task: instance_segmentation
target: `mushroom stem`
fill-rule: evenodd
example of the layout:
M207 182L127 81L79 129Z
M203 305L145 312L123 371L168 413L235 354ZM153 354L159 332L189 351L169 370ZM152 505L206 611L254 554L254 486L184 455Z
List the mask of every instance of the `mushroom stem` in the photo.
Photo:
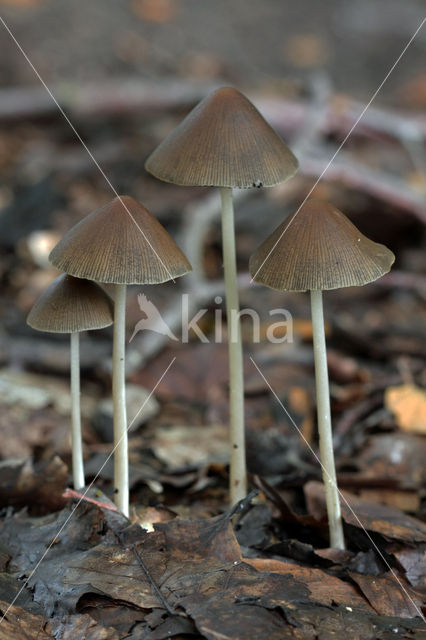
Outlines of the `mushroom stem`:
M118 508L128 517L129 514L128 454L127 423L125 387L125 326L126 304L126 284L115 284L113 344L113 363L112 380L114 435L114 501Z
M221 187L222 219L222 243L226 298L226 305L228 329L230 417L230 503L234 504L245 497L247 488L245 450L244 407L243 354L242 350L237 279L236 256L232 188Z
M79 489L85 486L85 482L83 462L81 423L80 398L80 370L79 347L79 332L72 332L70 335L70 362L71 394L72 452L73 485L75 489Z
M325 338L322 295L322 290L311 290L311 307L316 385L317 415L322 473L325 490L326 503L329 523L330 546L339 549L345 549L345 546L336 476L333 448L331 418L329 386Z

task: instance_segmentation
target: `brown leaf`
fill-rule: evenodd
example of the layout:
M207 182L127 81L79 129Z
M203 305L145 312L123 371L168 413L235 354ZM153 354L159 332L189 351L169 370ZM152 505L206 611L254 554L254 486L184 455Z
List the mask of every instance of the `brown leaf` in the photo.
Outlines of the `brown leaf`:
M419 548L413 549L404 549L400 551L394 551L393 554L398 560L406 572L406 576L411 585L421 592L426 595L426 549L425 545L421 545Z
M63 507L66 502L63 493L67 483L69 473L67 467L57 455L52 461L37 464L35 468L30 460L6 460L0 464L0 505L15 506L28 506L39 513L44 513L57 510Z
M422 604L421 600L406 583L399 577L398 579L390 573L382 576L372 576L351 572L349 574L359 587L376 612L380 615L391 616L405 618L411 618L420 614Z
M160 426L155 429L154 442L150 445L156 456L171 468L184 467L188 465L195 465L200 466L215 461L227 462L229 455L229 435L228 428L224 425L175 425L169 426Z
M388 538L413 543L426 542L426 524L408 515L397 509L376 503L368 502L346 492L341 492L345 500L341 500L342 517L346 523L359 528L363 528L380 534ZM304 489L309 513L321 519L325 512L325 498L323 484L316 482L310 482L305 485Z
M35 600L42 603L48 615L54 610L74 638L113 639L114 611L116 606L118 628L123 630L132 618L129 608L135 612L135 637L162 640L174 633L190 634L194 632L192 624L175 625L164 609L160 600L147 579L134 550L142 557L153 579L170 606L187 613L207 640L253 640L253 637L271 640L301 639L317 637L344 640L354 637L365 640L375 637L385 639L390 622L370 613L367 606L360 607L356 598L350 601L357 606L316 604L307 585L289 574L261 572L242 561L240 550L227 515L195 522L176 520L159 524L156 531L148 534L137 525L128 526L128 521L116 513L87 503L76 508L71 520L69 508L52 517L35 520L23 514L5 521L1 530L1 542L6 545L12 555L11 562L22 574L27 574L39 557L38 551L46 549L46 542L56 533L57 539L31 580ZM420 638L418 621L392 619L391 624L410 634L410 638ZM88 616L69 616L70 611L75 612L77 604L87 612L96 608L95 627ZM310 574L311 585L323 599L327 597L318 583L320 575L314 572L315 581ZM32 622L32 630L41 626L37 616ZM7 638L20 638L13 627ZM105 628L99 625L103 622L102 607L106 607ZM298 576L303 577L306 573L303 568L297 567ZM344 592L352 598L353 590ZM62 532L58 535L58 525L62 525ZM23 635L23 640L35 636ZM59 629L55 625L55 638Z
M267 638L273 640L281 640L292 637L291 630L292 624L288 622L286 614L282 612L281 607L291 611L308 596L308 589L303 585L292 578L275 574L259 573L247 564L243 563L225 575L216 576L215 589L202 589L180 599L179 603L195 621L198 629L210 640L253 640L253 633L255 629L256 638Z
M0 640L34 640L35 637L38 640L53 640L54 636L50 633L50 626L45 616L33 614L18 606L9 607L8 603L0 601L0 615L6 614L0 625Z
M375 435L369 437L366 447L357 455L357 462L362 470L362 474L367 482L367 486L371 486L375 479L388 479L398 486L412 486L420 488L426 481L426 468L424 462L426 458L426 438L419 435L401 432L396 433Z
M407 384L396 387L389 387L385 393L385 405L395 416L396 421L398 425L402 430L414 433L426 434L426 391L411 384Z
M50 624L52 630L55 634L55 638L59 638L62 640L76 640L80 638L87 640L119 640L120 636L114 628L105 626L100 624L89 615L72 615L64 617L59 620L54 618Z
M254 567L259 571L271 573L279 573L283 575L290 575L308 587L311 593L311 598L317 601L329 606L334 603L348 606L361 608L367 611L372 610L365 600L359 596L356 590L352 585L326 573L326 572L319 569L314 569L282 561L260 558L245 559L244 562Z
M380 488L369 488L363 489L363 488L359 490L359 497L364 500L370 502L375 502L387 505L391 507L399 509L403 511L412 513L417 512L420 507L420 498L417 491L407 491L399 490L394 488L390 489Z

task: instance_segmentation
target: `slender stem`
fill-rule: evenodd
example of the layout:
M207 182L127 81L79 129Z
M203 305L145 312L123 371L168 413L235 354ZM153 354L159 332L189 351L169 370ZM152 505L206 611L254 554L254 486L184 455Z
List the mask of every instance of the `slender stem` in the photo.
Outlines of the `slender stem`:
M127 516L129 515L129 496L127 418L125 388L125 328L126 306L126 284L115 284L113 346L113 364L112 381L113 403L114 439L114 501L118 508Z
M322 294L320 290L311 291L311 305L316 384L317 412L320 451L323 478L329 524L330 540L330 546L339 549L344 549L345 545L335 467L333 448L329 386L324 325Z
M242 350L237 278L234 219L232 189L221 187L222 213L222 235L223 257L226 297L226 307L228 323L229 373L230 411L230 503L234 504L246 496L247 487L245 451L244 405L243 354Z
M81 422L80 397L80 373L79 350L79 332L74 332L70 334L70 362L71 384L71 417L72 427L71 431L72 435L72 456L73 484L75 489L79 489L85 486L82 443Z

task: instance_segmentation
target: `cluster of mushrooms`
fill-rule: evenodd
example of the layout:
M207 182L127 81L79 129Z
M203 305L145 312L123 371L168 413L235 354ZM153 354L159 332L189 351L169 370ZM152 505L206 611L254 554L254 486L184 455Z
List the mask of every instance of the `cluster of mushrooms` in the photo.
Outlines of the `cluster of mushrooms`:
M125 393L125 309L127 284L156 284L171 280L190 272L191 265L168 233L150 212L128 195L119 197L89 215L65 234L49 256L50 262L64 273L52 283L35 304L27 319L29 325L38 330L71 333L71 368L73 479L76 489L85 486L82 449L79 398L79 332L104 327L114 322L112 383L114 430L114 499L117 506L126 516L129 512L127 425ZM158 179L180 185L220 187L222 208L222 236L229 352L230 460L230 504L246 497L247 491L245 452L243 363L237 282L235 239L232 188L272 187L293 176L299 167L294 155L246 97L232 87L217 90L200 102L148 158L145 168ZM309 199L259 246L251 258L249 267L253 280L279 291L310 291L311 299L319 439L329 525L331 547L344 549L344 539L334 461L322 298L322 290L367 284L388 272L394 260L392 252L362 235L343 214L325 201ZM114 304L97 283L115 283Z

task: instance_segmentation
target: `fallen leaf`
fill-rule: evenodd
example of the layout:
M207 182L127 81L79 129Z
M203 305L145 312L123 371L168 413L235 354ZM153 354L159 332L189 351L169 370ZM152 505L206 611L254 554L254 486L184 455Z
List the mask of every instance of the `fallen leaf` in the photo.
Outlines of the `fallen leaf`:
M384 505L363 500L347 492L341 492L341 504L342 516L345 522L355 527L378 533L387 538L412 543L426 542L426 524L419 520L408 515L397 509ZM304 490L309 513L321 520L326 514L324 486L320 482L311 481L305 485Z
M411 618L420 615L422 605L422 601L413 591L405 581L391 573L380 576L372 576L351 572L349 574L354 581L359 587L375 611L381 615L407 618Z
M86 501L72 511L70 504L61 512L37 519L29 518L24 512L5 520L0 531L0 542L12 556L8 565L22 576L28 575L46 549L49 540L55 541L29 582L35 598L49 619L36 616L28 619L32 634L23 635L17 627L17 615L9 620L8 635L0 636L0 640L30 640L40 628L39 638L59 637L59 629L63 629L65 638L86 637L95 640L114 640L117 636L111 628L117 624L118 637L129 637L127 630L131 627L133 637L148 640L162 640L176 634L195 634L193 624L206 640L251 640L255 637L276 640L332 637L336 640L387 638L394 627L414 640L421 638L421 624L418 619L384 618L371 613L367 605L357 606L360 601L352 589L333 582L337 592L356 606L335 604L331 606L314 600L309 586L288 573L259 571L242 560L241 551L232 529L229 514L206 520L194 521L175 520L158 524L154 533L145 533L139 525L129 525L127 518ZM322 599L333 598L333 591L328 596L319 583L322 576L295 565L292 570L301 578L309 572L312 587ZM153 581L161 591L162 601L141 564L141 557ZM169 614L164 607L165 601L168 608L179 612L179 616ZM175 617L183 617L185 622L174 623ZM22 612L22 619L26 621L28 613Z
M119 640L120 636L114 628L105 626L104 624L100 624L89 615L86 614L82 615L75 615L65 616L60 619L55 618L50 621L50 626L55 638L60 638L60 640L75 640L81 638L87 640Z
M65 505L67 499L63 495L69 476L68 468L60 458L56 456L51 461L39 463L34 466L30 460L7 460L0 463L0 505L20 507L27 506L38 513L46 513L60 509Z
M34 640L35 637L38 640L53 640L54 638L50 631L50 626L48 621L45 616L33 614L18 606L10 606L7 602L0 601L0 615L6 614L0 625L0 640Z
M166 464L169 469L191 465L201 466L213 462L226 462L229 457L229 437L228 428L224 425L196 425L190 426L182 425L174 425L170 427L166 426L155 428L154 442L150 445L156 456Z
M376 488L370 489L359 489L359 497L365 501L381 503L401 510L402 511L416 513L420 507L420 498L417 491L407 491L395 489Z
M401 429L412 433L426 434L426 391L411 384L406 384L395 387L389 387L385 392L385 405L395 416L396 422Z
M362 476L366 479L365 486L375 485L374 479L390 479L396 486L421 488L426 482L426 468L424 462L426 458L426 440L423 436L401 432L376 435L370 436L365 446L357 455L357 461L362 471Z
M405 549L398 551L393 551L393 554L398 560L406 572L406 576L411 585L421 592L426 595L426 545L421 545L415 549Z
M355 588L350 584L328 574L324 571L277 560L261 558L245 558L244 562L256 568L259 572L278 573L284 575L290 575L304 584L310 589L312 599L328 606L334 604L342 604L353 607L357 607L369 611L373 611L364 598L360 597Z

